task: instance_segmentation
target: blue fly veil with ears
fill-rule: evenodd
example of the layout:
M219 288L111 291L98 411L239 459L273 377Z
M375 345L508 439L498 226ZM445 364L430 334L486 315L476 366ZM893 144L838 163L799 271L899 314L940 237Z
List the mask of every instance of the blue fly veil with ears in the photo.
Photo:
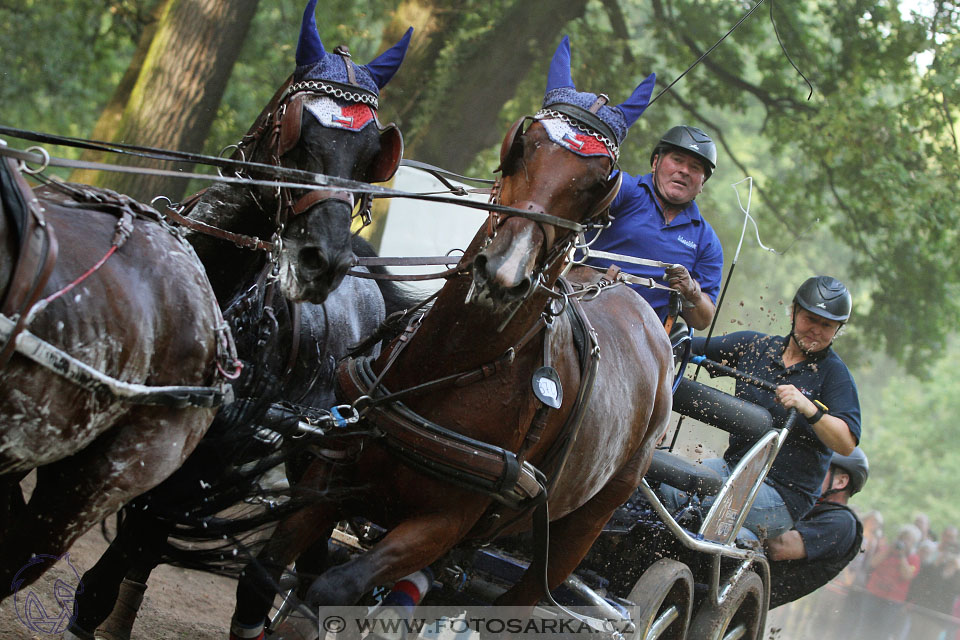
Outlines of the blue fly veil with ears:
M550 66L545 94L541 110L534 117L539 120L558 119L603 143L615 163L619 156L619 146L625 138L629 128L647 108L655 83L655 74L651 74L638 85L626 101L613 107L607 105L608 99L606 95L577 91L572 78L570 67L571 62L569 38L565 36L554 53ZM596 153L585 153L570 144L569 132L563 132L566 137L559 140L552 138L555 134L547 127L553 141L581 155L596 155Z
M379 89L383 88L395 74L403 60L410 42L413 28L409 28L397 43L366 65L356 65L345 47L337 47L332 53L325 50L316 25L315 12L317 0L309 0L304 12L296 54L296 67L293 87L309 84L311 89L323 91L338 99L369 104L374 110L378 108Z
M367 178L370 182L383 182L391 179L398 167L403 154L403 141L399 130L393 123L383 127L378 121L379 92L397 72L406 54L413 31L410 27L399 41L368 64L360 65L354 63L346 47L340 46L330 53L325 50L317 28L315 13L317 0L309 0L304 11L296 53L296 67L290 84L284 92L281 101L290 99L284 121L291 120L290 130L296 132L289 137L294 143L299 134L299 121L303 113L309 113L324 127L358 131L375 122L380 132L380 151L371 164ZM285 148L289 149L293 142L285 139Z

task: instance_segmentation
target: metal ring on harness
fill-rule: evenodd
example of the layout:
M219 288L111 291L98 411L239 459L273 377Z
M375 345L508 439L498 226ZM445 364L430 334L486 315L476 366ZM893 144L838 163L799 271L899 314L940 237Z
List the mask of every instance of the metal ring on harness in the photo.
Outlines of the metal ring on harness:
M29 152L36 152L40 153L43 159L41 166L35 169L29 168L25 160L21 160L18 162L20 171L32 175L40 174L48 168L50 160L50 155L45 149L39 146L31 146L24 151Z
M246 162L246 157L242 148L237 144L231 144L224 147L217 156L219 158L224 158L227 151L233 149L240 154L240 162ZM217 174L223 178L222 167L217 166ZM242 177L241 172L235 170L233 174L237 177Z

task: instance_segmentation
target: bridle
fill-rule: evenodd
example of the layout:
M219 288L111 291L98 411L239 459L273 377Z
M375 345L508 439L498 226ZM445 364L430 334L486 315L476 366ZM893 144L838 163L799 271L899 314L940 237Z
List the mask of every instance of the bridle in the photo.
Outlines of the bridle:
M485 247L496 237L497 230L509 217L520 216L534 221L543 228L544 223L566 231L548 247L541 248L544 255L532 279L540 286L546 286L547 274L553 272L561 260L570 254L577 245L577 239L589 230L601 230L609 226L609 208L619 191L622 183L622 172L618 171L612 177L619 151L613 138L603 135L606 125L601 130L593 121L603 124L599 119L587 110L571 105L558 105L538 112L535 116L523 116L512 125L501 144L499 171L506 172L523 153L523 137L528 130L524 125L544 119L558 117L603 142L611 152L610 168L607 174L607 185L603 196L598 200L582 223L573 222L547 213L543 205L530 201L512 203L512 208L525 210L524 215L489 211ZM491 191L490 200L492 204L501 205L502 179L508 175L504 174L495 184ZM590 116L589 125L583 121L589 118L583 115ZM572 118L573 113L578 114L576 119Z
M375 95L362 89L328 81L308 81L292 83L292 77L280 89L250 130L235 147L233 159L244 160L255 155L258 147L267 145L266 157L271 165L285 167L286 157L301 141L304 103L313 96L328 96L353 102L368 104L374 111L374 119L380 136L380 150L369 166L364 180L368 182L387 182L396 173L403 155L403 139L398 127L392 123L383 126L376 117L378 102ZM275 217L276 229L271 240L273 256L277 256L281 248L282 232L290 220L317 205L331 200L343 202L353 212L356 204L353 192L340 189L321 188L309 190L298 196L289 187L275 187L277 207ZM364 227L371 222L372 194L362 194L360 207L354 217L359 216Z

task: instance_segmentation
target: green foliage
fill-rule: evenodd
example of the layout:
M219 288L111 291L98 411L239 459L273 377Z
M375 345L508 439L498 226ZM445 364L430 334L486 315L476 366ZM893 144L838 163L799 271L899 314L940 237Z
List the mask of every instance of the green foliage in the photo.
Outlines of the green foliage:
M89 132L126 68L148 14L142 3L110 0L79 0L67 3L54 3L37 0L25 0L14 5L0 4L0 106L0 122L8 126L82 137Z
M955 339L947 346L945 358L930 364L929 378L937 382L929 383L898 375L864 390L866 411L865 430L869 430L869 444L863 444L871 464L871 478L864 492L855 499L857 503L868 508L880 508L888 522L902 523L911 522L915 511L923 511L929 514L934 530L960 523L960 505L955 498L955 472L960 464L960 449L955 442L957 417L960 413L960 396L956 392L956 373L953 369L960 352L960 343ZM864 376L864 380L878 378L874 372Z

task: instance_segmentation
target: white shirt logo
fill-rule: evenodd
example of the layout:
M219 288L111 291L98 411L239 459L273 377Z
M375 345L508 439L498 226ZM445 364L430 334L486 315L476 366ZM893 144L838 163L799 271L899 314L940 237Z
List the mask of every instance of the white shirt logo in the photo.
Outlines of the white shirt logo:
M697 249L697 243L686 239L681 235L676 239L682 244L692 249Z

